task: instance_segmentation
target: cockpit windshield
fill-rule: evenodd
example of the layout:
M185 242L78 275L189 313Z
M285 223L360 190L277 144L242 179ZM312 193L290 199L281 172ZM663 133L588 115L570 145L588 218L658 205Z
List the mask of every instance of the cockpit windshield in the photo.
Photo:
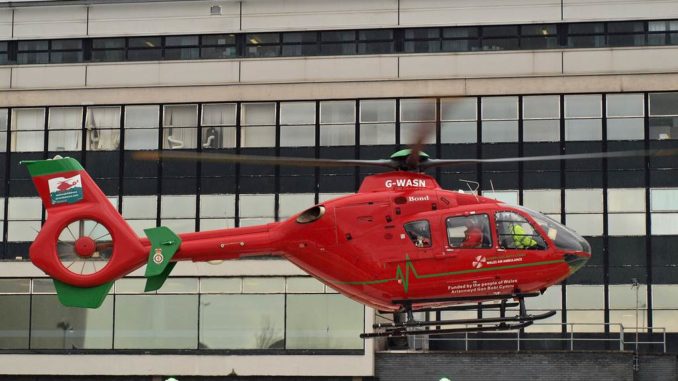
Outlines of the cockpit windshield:
M524 217L514 212L508 211L497 212L495 216L500 247L506 249L517 249L540 250L546 249L547 245L540 235Z
M591 248L589 243L575 232L563 225L547 216L527 208L520 206L514 206L518 209L530 215L541 227L547 234L549 238L553 241L557 248L565 250L580 251L591 253Z

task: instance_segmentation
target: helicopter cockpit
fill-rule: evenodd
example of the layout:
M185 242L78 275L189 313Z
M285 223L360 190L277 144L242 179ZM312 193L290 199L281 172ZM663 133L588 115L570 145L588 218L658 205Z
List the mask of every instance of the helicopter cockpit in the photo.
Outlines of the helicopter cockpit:
M547 216L522 206L515 206L513 207L527 214L546 232L549 239L554 243L557 248L570 251L591 253L591 246L584 238L569 228Z

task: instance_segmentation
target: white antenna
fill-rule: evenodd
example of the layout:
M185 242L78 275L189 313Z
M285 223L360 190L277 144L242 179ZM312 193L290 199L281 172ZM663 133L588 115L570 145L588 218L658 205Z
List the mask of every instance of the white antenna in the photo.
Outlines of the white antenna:
M492 180L490 178L490 182L493 198L497 199L496 198L495 190L494 188Z
M476 198L476 201L479 201L477 193L477 189L478 191L480 184L477 182L468 180L460 179L458 180L466 184L471 192L473 193L475 198ZM471 185L472 183L475 187L476 188L472 188Z

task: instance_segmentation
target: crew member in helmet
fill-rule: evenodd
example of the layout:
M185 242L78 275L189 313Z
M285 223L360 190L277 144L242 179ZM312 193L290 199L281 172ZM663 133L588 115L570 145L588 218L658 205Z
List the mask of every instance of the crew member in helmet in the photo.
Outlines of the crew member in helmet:
M465 235L464 239L460 245L461 248L480 248L482 245L483 237L483 233L482 229L480 225L474 216L467 218L465 224L466 228Z

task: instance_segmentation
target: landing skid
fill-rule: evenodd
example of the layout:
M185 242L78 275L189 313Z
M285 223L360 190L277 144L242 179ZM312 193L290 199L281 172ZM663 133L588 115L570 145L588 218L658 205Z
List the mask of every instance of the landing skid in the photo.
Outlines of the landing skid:
M495 317L471 319L438 320L428 321L414 321L411 305L407 304L403 305L408 320L404 322L378 323L373 325L374 332L361 334L360 338L391 337L400 337L412 335L425 335L454 333L477 332L500 331L521 329L531 325L535 321L548 318L555 315L556 311L549 311L539 314L527 314L523 297L518 297L518 303L507 303L506 299L502 300L501 304L491 306L472 306L480 309L495 308L500 308L500 317ZM521 308L518 316L505 317L506 308L517 305ZM463 325L465 327L445 328L441 327ZM421 328L434 326L438 328L425 330Z

